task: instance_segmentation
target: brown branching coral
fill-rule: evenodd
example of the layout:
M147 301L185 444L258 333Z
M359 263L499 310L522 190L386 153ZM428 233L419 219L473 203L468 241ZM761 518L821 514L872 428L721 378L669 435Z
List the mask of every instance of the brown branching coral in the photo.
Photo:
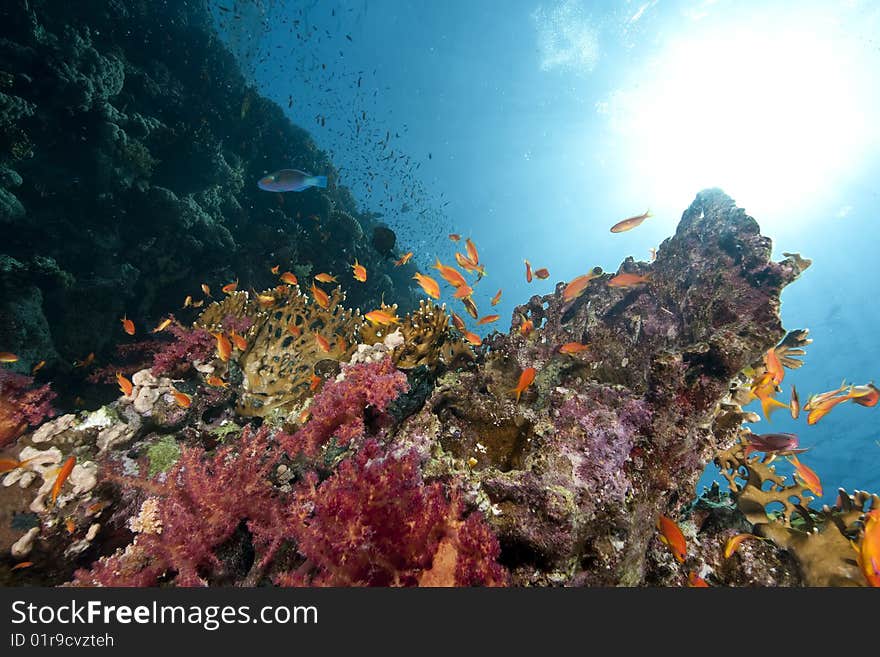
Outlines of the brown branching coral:
M449 318L444 305L440 306L422 299L418 308L403 319L399 327L403 337L403 343L393 349L392 360L398 368L408 370L424 366L433 371L441 368L452 369L472 360L474 356L473 351L450 327ZM361 330L361 342L370 344L381 341L387 333L396 329L379 326L365 325Z
M254 319L259 313L260 307L257 301L244 291L236 291L223 299L207 306L194 323L195 326L212 332L229 329L223 323L230 318L242 319L247 317Z
M806 487L799 484L786 485L784 477L777 474L766 457L755 456L747 457L742 441L718 453L715 460L728 482L739 509L753 526L754 534L767 538L793 555L800 568L804 583L810 586L859 586L865 583L859 571L851 541L857 536L864 513L871 509L880 508L880 496L858 491L852 496L840 489L836 507L824 506L820 512L810 508L809 504L814 498L809 495ZM782 505L778 511L771 507Z

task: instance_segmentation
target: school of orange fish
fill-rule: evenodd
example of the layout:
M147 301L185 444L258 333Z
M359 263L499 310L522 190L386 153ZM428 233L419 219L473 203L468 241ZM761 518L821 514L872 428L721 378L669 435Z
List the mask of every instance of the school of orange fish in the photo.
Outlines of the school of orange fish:
M840 404L849 401L864 407L875 407L880 399L880 390L874 384L848 385L844 382L839 388L811 396L802 407L796 389L792 385L790 402L786 404L776 399L786 372L774 347L763 356L763 371L753 373L750 386L750 400L759 400L766 420L778 408L788 408L793 419L798 419L802 410L808 413L807 424L814 425ZM452 298L460 301L477 326L493 323L501 317L495 313L481 316L473 299L474 287L487 274L471 238L465 238L465 253L455 252L456 263L462 270L476 277L470 284L459 270L437 259L433 267L443 280L453 288ZM867 512L860 542L853 544L860 568L870 585L880 587L880 509ZM661 542L667 546L680 564L687 558L687 542L679 526L670 518L660 515L656 524ZM792 478L819 496L823 493L819 475L798 460L796 454L805 450L789 450L782 452L795 468ZM226 363L235 349L246 351L248 341L233 330L228 334L215 333L217 356ZM562 290L563 301L570 303L582 295L591 281L604 273L599 266L569 281ZM312 298L323 309L329 308L329 294L315 284L337 283L337 277L323 272L314 276L310 288ZM624 288L650 284L650 276L622 272L608 280L609 287ZM55 502L75 464L75 457L71 456L58 470L51 492L51 502ZM429 275L418 272L412 277L431 299L441 299L440 283ZM515 387L510 391L518 404L522 395L534 381L538 371L528 366L521 373ZM392 311L381 308L365 313L364 317L373 324L386 326L398 323L399 319ZM451 317L455 327L472 346L480 346L483 342L479 335L468 329L462 317L452 311ZM611 227L611 233L621 233L637 227L653 215L647 212L622 220ZM724 549L724 557L729 559L746 539L767 540L747 533L740 533L729 539ZM533 269L529 261L525 260L525 278L528 283L549 278L548 268ZM571 342L558 346L559 353L575 356L589 349L589 344ZM300 283L290 270L280 274L280 265L275 265L269 270L280 278L281 287ZM368 278L367 269L356 260L351 265L353 279L363 284ZM26 466L28 460L0 459L0 473ZM116 372L117 383L123 395L131 396L134 384L120 372ZM171 389L175 401L181 408L188 408L193 401L190 395ZM314 331L315 342L322 351L329 353L334 350L326 336ZM527 338L534 329L533 321L521 315L520 334ZM708 583L691 570L688 575L688 585L692 587L709 587ZM120 320L124 332L131 337L136 333L135 323L124 315ZM253 293L262 307L272 307L276 302L275 296ZM10 352L0 352L0 363L15 363L19 358ZM218 376L211 376L206 380L210 386L225 387L229 384ZM196 301L188 294L182 308L203 306L205 299ZM94 352L74 364L75 368L88 366L95 360ZM396 267L407 264L414 255L412 251L404 253L395 263ZM230 295L238 289L238 280L222 286L221 291ZM160 333L173 322L166 317L151 332ZM500 288L490 301L493 307L501 301L502 292ZM205 282L200 286L206 298L212 296L210 287ZM314 375L310 386L315 391L323 379ZM296 337L302 330L292 323L287 330ZM337 335L337 348L344 351L348 345ZM757 442L747 446L747 450L763 451ZM458 243L461 239L460 234L449 234L449 240ZM46 364L42 361L32 369L33 374ZM23 561L14 568L24 568L32 564ZM651 248L651 260L656 259L656 250ZM300 419L307 421L307 411Z

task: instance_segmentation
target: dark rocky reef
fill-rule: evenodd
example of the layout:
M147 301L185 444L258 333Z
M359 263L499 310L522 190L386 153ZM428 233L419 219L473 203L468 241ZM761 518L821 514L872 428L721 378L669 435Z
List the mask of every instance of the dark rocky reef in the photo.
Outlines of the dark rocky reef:
M772 263L770 240L760 234L758 224L718 189L701 192L683 216L675 236L664 241L653 264L626 259L619 271L650 275L650 283L622 289L608 286L609 273L592 280L583 295L566 304L561 283L552 295L534 297L516 310L509 335L494 334L484 364L477 370L444 379L422 411L402 429L417 444L442 446L427 469L467 477L476 503L485 509L502 542L502 561L511 568L516 584L636 585L650 579L649 574L668 554L652 554L656 518L662 513L673 517L693 499L695 482L718 449L732 444L738 427L714 421L732 378L784 335L778 315L780 290L799 275L803 265L794 258ZM510 392L523 368L536 367L536 382L518 405ZM572 341L591 345L580 357L561 354L558 347ZM522 314L534 322L535 334L525 338L516 330Z
M241 75L235 60L216 36L204 1L155 3L123 0L64 3L50 0L9 0L0 9L0 231L0 349L20 355L16 367L24 372L43 359L49 361L43 374L62 375L74 361L96 351L99 363L119 336L119 318L126 314L141 328L153 327L162 314L179 307L188 293L198 300L202 281L214 288L236 279L242 288L265 288L278 282L268 271L274 263L301 276L328 270L348 279L355 257L370 271L368 283L349 286L348 304L364 307L377 303L383 293L406 311L415 304L409 287L410 267L396 268L369 243L376 222L358 210L349 191L336 185L334 168L305 131L291 124L277 105L259 96ZM258 190L255 182L268 171L290 167L328 175L329 189L279 195Z

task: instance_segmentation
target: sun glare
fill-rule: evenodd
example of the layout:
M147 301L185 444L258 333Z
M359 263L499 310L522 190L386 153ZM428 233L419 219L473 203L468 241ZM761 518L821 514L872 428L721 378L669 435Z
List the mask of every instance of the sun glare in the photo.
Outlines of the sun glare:
M874 102L866 62L858 62L842 45L822 36L822 31L790 28L760 31L750 28L704 31L699 37L676 40L640 72L630 90L616 92L605 107L616 133L627 142L629 173L637 180L650 181L654 188L646 190L658 204L680 205L702 187L720 186L742 205L771 216L816 200L818 194L856 168L864 154L866 135L875 127L867 123Z

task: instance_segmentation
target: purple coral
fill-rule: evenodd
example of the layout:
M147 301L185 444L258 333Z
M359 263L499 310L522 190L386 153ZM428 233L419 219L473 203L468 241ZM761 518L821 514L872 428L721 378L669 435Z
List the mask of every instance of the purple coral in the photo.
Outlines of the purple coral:
M408 389L407 377L395 368L389 357L379 362L358 364L343 368L345 379L328 383L315 397L310 408L311 418L305 426L291 436L279 435L279 442L291 457L301 452L312 457L319 448L335 436L339 444L347 444L365 433L365 412L369 406L375 413L384 413L393 400Z
M208 458L200 448L183 448L180 459L169 472L164 483L129 481L125 482L146 490L159 499L158 521L161 525L161 533L140 533L125 555L116 555L100 560L91 571L79 570L74 583L82 585L127 586L148 586L158 584L159 578L168 573L174 573L173 583L178 586L203 586L214 575L222 573L224 566L215 551L230 539L244 521L257 554L248 579L252 584L272 560L285 539L290 526L289 503L270 483L269 476L276 462L277 450L270 442L268 429L263 428L255 432L247 428L236 446L223 446Z
M54 416L55 412L52 406L52 401L57 395L50 388L48 384L33 388L34 378L6 370L0 368L0 447L14 440L30 426L36 426L46 418Z
M591 388L588 394L572 396L559 407L557 425L565 441L575 447L578 463L576 475L585 482L597 498L622 502L631 484L623 469L634 446L634 438L649 426L651 417L647 404L641 400L630 398L610 388L597 386Z
M297 571L280 576L276 581L283 585L360 586L404 586L418 584L423 574L431 568L441 543L452 545L454 578L443 578L449 584L498 584L506 582L506 572L495 561L500 551L497 540L478 515L473 515L463 523L458 520L460 507L456 500L448 501L440 483L427 484L423 481L417 456L413 451L399 457L384 454L376 441L371 440L353 457L343 462L333 476L318 486L316 476L311 475L299 489L296 508L299 519L294 528L299 551L307 560Z

